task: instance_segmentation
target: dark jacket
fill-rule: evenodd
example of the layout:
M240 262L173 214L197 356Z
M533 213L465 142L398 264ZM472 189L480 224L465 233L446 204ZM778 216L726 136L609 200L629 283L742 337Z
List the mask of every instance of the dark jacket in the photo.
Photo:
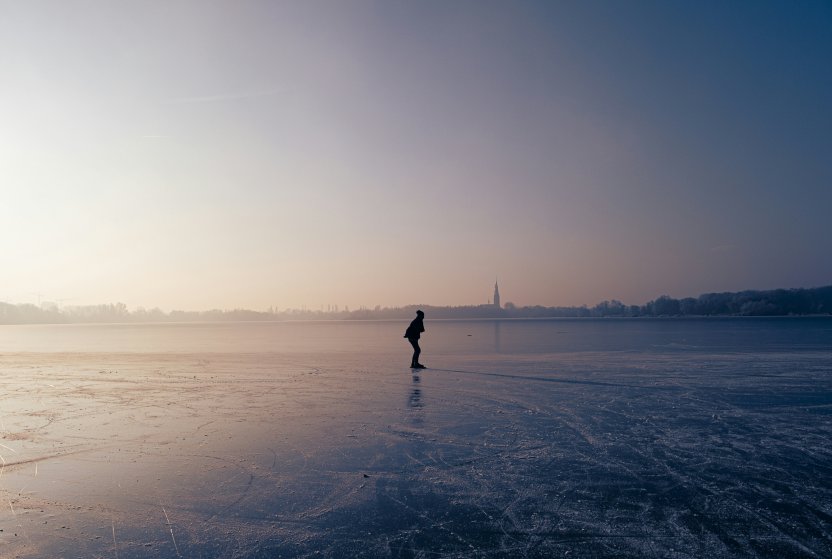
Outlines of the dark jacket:
M417 317L410 324L405 333L403 337L409 339L413 339L417 340L420 339L420 333L425 331L423 323L423 318Z

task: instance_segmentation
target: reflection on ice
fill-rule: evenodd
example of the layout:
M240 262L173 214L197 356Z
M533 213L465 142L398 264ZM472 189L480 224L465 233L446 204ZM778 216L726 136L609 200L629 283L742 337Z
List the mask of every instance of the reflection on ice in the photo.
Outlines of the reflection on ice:
M410 394L409 403L410 408L414 409L414 410L422 408L422 395L420 387L419 389L419 384L421 380L419 374L414 374L412 378L413 388Z

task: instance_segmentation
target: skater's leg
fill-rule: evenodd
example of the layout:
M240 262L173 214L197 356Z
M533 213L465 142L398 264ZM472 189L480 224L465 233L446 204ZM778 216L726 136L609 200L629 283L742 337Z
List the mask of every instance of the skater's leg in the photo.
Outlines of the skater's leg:
M412 358L411 367L418 365L418 361L421 351L419 344L417 339L409 339L409 341L413 347L414 351Z

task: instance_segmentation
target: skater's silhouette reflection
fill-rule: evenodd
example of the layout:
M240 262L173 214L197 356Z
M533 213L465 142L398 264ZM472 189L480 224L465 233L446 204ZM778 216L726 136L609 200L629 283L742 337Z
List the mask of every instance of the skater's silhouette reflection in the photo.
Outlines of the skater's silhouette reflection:
M410 395L408 404L411 409L419 409L423 407L422 398L422 394L421 389L419 385L420 381L420 377L417 375L413 375L413 387Z
M415 428L421 428L424 423L424 409L423 396L420 384L421 380L418 374L414 374L412 380L412 387L408 399L409 417L407 422Z

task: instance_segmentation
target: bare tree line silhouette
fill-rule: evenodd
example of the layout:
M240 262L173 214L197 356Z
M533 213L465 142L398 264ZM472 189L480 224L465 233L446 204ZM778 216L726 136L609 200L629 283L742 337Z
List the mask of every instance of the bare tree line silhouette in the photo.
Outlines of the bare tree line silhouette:
M501 308L493 305L453 306L410 305L401 307L383 307L336 310L292 309L257 311L247 309L192 311L149 309L140 308L130 311L124 303L60 307L52 303L44 303L40 305L0 303L0 324L168 322L257 321L292 320L361 320L410 318L418 307L429 313L432 319L560 318L646 317L691 316L783 316L832 315L832 286L814 288L780 289L762 291L751 290L736 292L708 293L695 297L677 299L664 295L641 305L628 305L616 300L605 300L592 307L584 306L528 306L520 307L508 302Z

